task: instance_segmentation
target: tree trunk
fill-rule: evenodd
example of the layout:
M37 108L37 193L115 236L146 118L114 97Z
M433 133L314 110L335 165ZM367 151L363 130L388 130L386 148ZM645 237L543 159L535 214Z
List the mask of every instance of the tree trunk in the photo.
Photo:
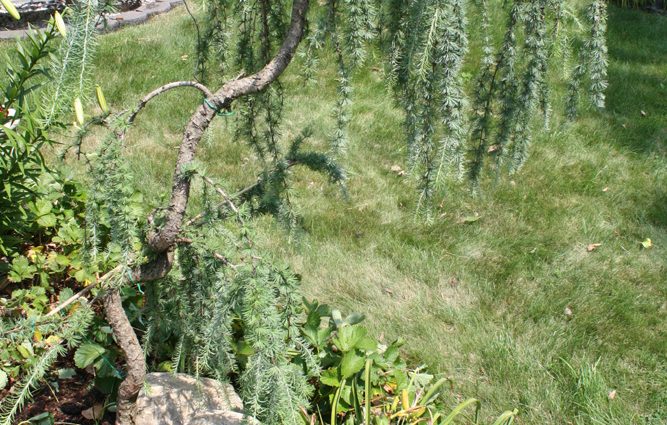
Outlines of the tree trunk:
M180 171L195 159L196 149L204 133L215 116L217 110L230 107L234 100L244 96L262 91L280 76L290 63L302 38L310 0L294 0L290 26L283 43L275 57L260 71L250 76L228 82L202 105L199 106L187 124L177 158L170 202L166 212L165 221L161 228L149 233L147 239L148 245L157 255L156 259L132 273L133 280L144 282L159 279L168 273L172 265L171 251L182 228L189 197L190 185L190 176ZM133 425L135 401L145 379L146 365L143 351L136 335L124 311L118 289L113 289L105 296L104 303L106 316L113 329L116 340L123 351L127 364L128 374L118 390L116 425ZM149 95L144 101L151 100Z
M143 384L146 371L146 365L143 350L124 310L119 290L115 288L108 291L104 298L104 307L106 318L113 330L116 341L121 348L125 357L127 366L127 375L119 387L117 399L116 425L133 425L133 421L136 398Z

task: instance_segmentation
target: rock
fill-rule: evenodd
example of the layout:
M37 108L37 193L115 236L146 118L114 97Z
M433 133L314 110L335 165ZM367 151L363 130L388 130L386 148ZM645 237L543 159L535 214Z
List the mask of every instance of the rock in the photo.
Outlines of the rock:
M146 382L137 399L137 415L135 419L135 425L188 425L201 416L205 420L213 417L204 415L216 415L220 416L220 412L226 412L225 421L210 422L195 422L202 424L234 424L242 422L228 422L226 417L236 417L230 414L236 412L242 418L242 402L231 385L221 383L213 379L203 378L198 379L185 374L157 373L149 373L146 377Z
M246 418L242 413L230 411L213 411L209 412L201 413L193 417L186 425L244 425L246 424L251 425L259 425L259 422L251 418Z

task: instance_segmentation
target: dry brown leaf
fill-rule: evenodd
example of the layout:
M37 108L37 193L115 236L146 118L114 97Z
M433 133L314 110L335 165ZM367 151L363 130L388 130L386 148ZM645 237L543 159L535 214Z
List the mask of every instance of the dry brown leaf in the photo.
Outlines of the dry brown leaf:
M592 252L596 250L596 249L602 245L601 243L592 243L587 246L587 252Z
M616 398L617 392L615 389L608 393L608 399L610 400L614 400Z
M95 405L88 409L82 410L81 415L85 418L89 420L97 420L102 419L105 409L104 410L104 405L100 404L95 404Z

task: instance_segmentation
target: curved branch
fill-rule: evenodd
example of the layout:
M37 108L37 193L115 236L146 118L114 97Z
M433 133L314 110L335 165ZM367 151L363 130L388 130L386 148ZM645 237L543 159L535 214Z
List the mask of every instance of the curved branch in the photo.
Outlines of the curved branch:
M176 82L168 83L156 89L145 96L141 99L137 106L128 118L127 123L132 125L137 115L146 105L150 100L170 90L181 87L194 87L203 93L207 99L213 97L213 93L204 85L200 83L192 81L178 81Z
M187 126L184 135L179 151L175 170L170 203L166 211L165 222L160 229L150 232L148 236L148 244L155 252L160 253L167 251L173 244L182 226L189 197L190 185L190 176L182 172L183 167L191 163L194 159L197 146L204 132L209 126L217 110L228 108L235 99L261 91L278 78L285 70L291 61L302 38L309 4L309 0L294 0L292 10L291 24L283 43L275 57L260 71L250 76L228 82L220 89L209 100L216 110L206 105L199 106Z

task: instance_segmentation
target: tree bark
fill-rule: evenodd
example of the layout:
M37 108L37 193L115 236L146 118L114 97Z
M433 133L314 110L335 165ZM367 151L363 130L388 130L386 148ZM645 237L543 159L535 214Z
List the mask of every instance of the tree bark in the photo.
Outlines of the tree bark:
M218 110L230 108L234 100L244 96L262 91L280 76L290 63L302 38L310 0L294 0L290 27L276 56L261 70L253 75L228 82L203 104L199 106L187 124L179 151L175 169L170 202L166 212L164 224L147 235L147 243L157 256L154 260L132 272L133 280L145 282L155 280L165 276L171 269L173 262L171 251L182 228L190 192L190 175L181 171L194 160L197 147L205 131L211 123ZM123 351L127 362L128 374L118 390L116 425L132 425L136 398L145 380L146 366L144 355L138 339L123 309L120 295L117 289L112 289L105 297L104 306L107 319L111 325L117 342Z
M118 288L113 288L104 296L104 308L106 318L113 330L116 341L121 348L125 357L127 366L127 375L119 387L117 398L117 404L116 425L132 425L135 412L135 401L145 379L146 365L143 350L123 308L121 297Z

